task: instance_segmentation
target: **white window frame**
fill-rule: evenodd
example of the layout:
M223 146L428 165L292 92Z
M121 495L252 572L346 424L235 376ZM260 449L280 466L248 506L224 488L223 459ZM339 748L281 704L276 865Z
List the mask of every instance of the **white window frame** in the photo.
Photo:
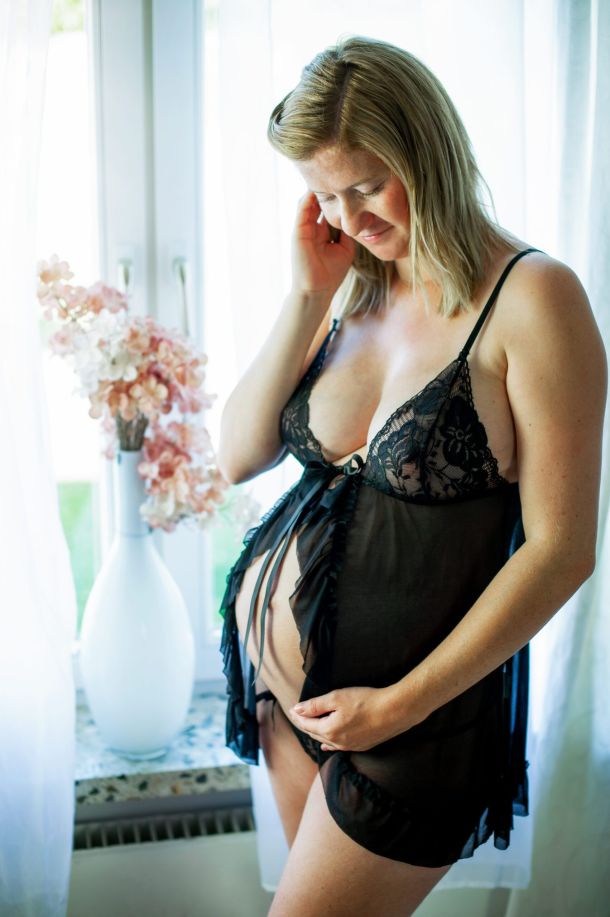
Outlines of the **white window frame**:
M205 351L203 303L202 236L203 15L205 7L203 0L86 0L89 52L95 111L98 177L100 269L108 283L119 285L124 281L123 262L130 265L131 310L136 314L149 314L166 326L187 330L198 346ZM181 527L171 534L155 532L154 541L181 590L190 613L195 639L195 681L221 684L220 630L213 623L210 534ZM100 490L102 527L102 560L110 547L113 529L112 465L105 461ZM186 266L186 284L183 288L176 272L176 259ZM76 687L84 687L77 663L75 671Z

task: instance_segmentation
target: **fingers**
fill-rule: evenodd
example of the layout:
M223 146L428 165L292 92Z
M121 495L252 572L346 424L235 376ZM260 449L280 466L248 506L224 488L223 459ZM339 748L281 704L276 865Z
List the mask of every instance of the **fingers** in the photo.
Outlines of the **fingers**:
M310 203L315 205L320 210L320 205L318 199L313 191L307 191L299 200L300 204Z
M308 192L299 199L296 228L315 227L320 227L323 231L317 233L315 237L321 242L337 243L341 241L341 231L329 223L324 214L320 204L313 192Z
M308 192L299 199L299 210L310 219L315 218L315 222L319 225L328 227L329 241L335 243L339 242L341 238L341 230L329 223L324 214L320 204L314 192Z
M333 693L323 695L319 695L308 700L299 702L292 707L290 710L298 715L303 715L311 717L317 717L323 714L332 712L336 709L337 703L336 698Z
M321 212L320 206L313 192L308 192L299 199L297 209L295 224L295 230L311 229L315 227Z
M341 230L335 227L328 223L329 235L331 243L338 243L341 238Z

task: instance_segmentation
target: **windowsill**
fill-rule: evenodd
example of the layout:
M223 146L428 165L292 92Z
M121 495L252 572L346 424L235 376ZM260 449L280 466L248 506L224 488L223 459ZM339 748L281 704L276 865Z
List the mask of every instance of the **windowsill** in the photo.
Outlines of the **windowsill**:
M77 811L89 817L107 804L128 804L164 798L189 797L223 793L222 800L242 796L250 790L249 768L225 745L224 731L225 727L226 693L224 686L207 683L203 686L196 683L187 717L181 732L164 756L148 761L132 761L112 752L104 743L93 720L83 691L77 691L75 788Z

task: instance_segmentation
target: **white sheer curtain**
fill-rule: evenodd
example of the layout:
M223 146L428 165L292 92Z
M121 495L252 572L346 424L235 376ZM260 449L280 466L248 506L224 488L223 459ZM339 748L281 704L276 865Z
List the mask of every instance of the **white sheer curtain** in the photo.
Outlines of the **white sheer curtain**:
M0 148L0 338L0 387L2 512L0 516L0 766L0 914L15 917L57 917L66 913L74 816L75 702L71 656L76 624L76 608L69 562L59 517L56 490L51 467L40 344L37 324L34 234L36 188L44 80L51 19L51 0L13 0L0 4L0 123L3 127Z
M601 162L609 146L607 113L610 89L608 4L573 0L539 0L535 5L503 0L490 4L473 0L410 0L406 2L310 2L301 7L268 0L219 0L219 108L221 112L222 182L227 253L238 245L243 269L228 274L226 314L232 314L237 370L240 374L259 349L290 282L289 238L296 201L304 189L293 167L272 152L265 138L267 118L274 104L297 82L303 65L341 35L358 33L391 41L420 56L443 81L465 120L481 170L491 188L500 224L575 268L588 291L606 341L610 341L610 308L603 292L610 287L608 240L609 187ZM533 640L528 747L531 816L516 819L510 850L497 852L489 842L472 859L459 861L436 888L481 887L477 904L483 914L490 892L481 889L504 886L511 917L572 914L574 900L582 903L579 913L604 913L602 863L608 863L610 717L605 684L609 647L610 537L607 530L609 480L606 460L600 512L599 558L596 573ZM287 851L264 766L251 768L263 885L275 888ZM299 467L291 458L254 482L255 493L266 506L298 476ZM456 898L435 892L422 906L422 914L455 914Z
M610 894L610 686L608 675L610 645L610 408L607 404L603 451L596 572L537 637L541 662L546 662L543 683L545 711L540 727L532 875L528 890L513 891L505 917L562 917L566 915L600 915L608 913ZM608 170L610 90L610 6L602 0L559 0L556 9L556 68L557 106L552 135L558 142L547 151L555 157L557 220L555 228L557 257L574 267L587 291L607 349L610 354L610 183Z

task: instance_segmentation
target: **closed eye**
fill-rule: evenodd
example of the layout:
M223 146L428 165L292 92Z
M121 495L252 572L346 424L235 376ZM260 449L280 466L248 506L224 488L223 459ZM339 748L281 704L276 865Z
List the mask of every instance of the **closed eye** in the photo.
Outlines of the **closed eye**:
M360 192L361 196L364 197L369 197L373 196L377 194L383 189L385 182L374 189L370 192Z
M371 197L381 192L385 184L385 181L378 186L369 192L355 191L355 193L362 197L366 198ZM318 202L321 204L331 203L334 199L334 197L328 197L324 198L318 197Z

